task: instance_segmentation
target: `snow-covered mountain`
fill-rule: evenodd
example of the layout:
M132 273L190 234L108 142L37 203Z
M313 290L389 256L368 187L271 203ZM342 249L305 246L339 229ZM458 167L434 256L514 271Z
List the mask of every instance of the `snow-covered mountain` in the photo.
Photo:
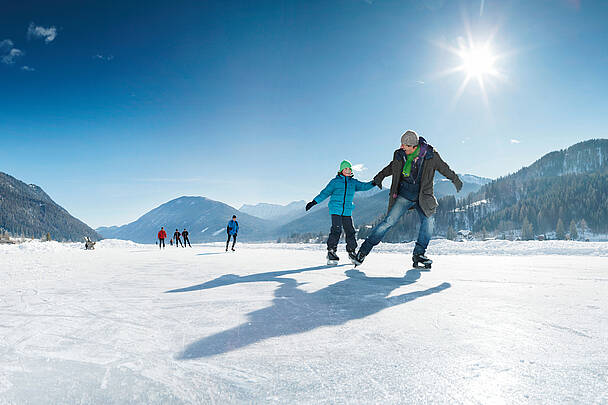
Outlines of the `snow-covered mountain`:
M459 194L457 192L451 181L436 171L434 181L434 192L437 199L451 195L457 196L459 198L463 198L468 195L477 191L484 185L492 182L492 179L468 174L457 174L463 183L463 187Z
M531 165L521 169L512 175L519 180L526 180L534 178L559 176L567 174L581 174L598 172L602 172L608 170L608 139L593 139L578 143L566 149L552 152L545 155Z
M269 203L261 203L253 205L243 204L239 210L240 211L256 217L280 223L285 223L302 216L305 214L305 209L306 201L302 200L292 202L286 205L273 204Z
M469 199L460 201L456 211L459 215L445 218L455 224L436 221L436 229L444 228L448 225L458 228L486 229L487 231L520 229L525 219L537 234L555 230L559 219L568 226L573 220L576 224L582 220L595 232L602 232L608 228L607 205L608 175L608 139L593 139L578 143L566 149L548 153L530 165L483 186L477 193L471 194ZM478 205L472 203L485 200L488 204Z
M62 241L82 241L85 236L95 240L101 239L99 235L91 228L81 221L71 215L63 208L54 202L40 187L33 184L27 184L5 173L0 172L0 228L1 228L16 236L22 235L28 237L40 238L49 233L52 239Z
M220 241L225 239L227 222L236 214L240 228L239 239L248 240L272 240L272 230L274 226L271 222L244 213L226 204L203 197L184 196L170 201L150 211L135 221L126 225L118 227L103 227L96 229L103 237L128 240L140 243L153 243L156 239L158 232L162 225L170 238L176 229L182 231L185 227L189 232L189 237L192 242Z

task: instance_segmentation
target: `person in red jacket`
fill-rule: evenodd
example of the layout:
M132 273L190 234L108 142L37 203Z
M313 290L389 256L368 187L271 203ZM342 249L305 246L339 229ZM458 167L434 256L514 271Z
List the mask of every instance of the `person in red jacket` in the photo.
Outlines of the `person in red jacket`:
M164 229L164 227L161 227L161 229L158 233L159 245L159 249L161 249L165 247L165 243L164 241L167 236L166 232Z

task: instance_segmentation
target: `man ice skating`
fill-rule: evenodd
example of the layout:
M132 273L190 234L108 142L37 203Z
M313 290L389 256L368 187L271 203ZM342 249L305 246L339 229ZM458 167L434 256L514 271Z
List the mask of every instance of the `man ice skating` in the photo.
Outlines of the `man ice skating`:
M352 219L352 213L354 209L353 199L356 191L367 191L375 186L374 181L364 183L354 178L352 172L352 166L349 161L345 160L341 162L338 173L316 197L306 205L306 211L329 197L329 212L331 216L331 226L329 236L327 242L327 256L328 264L338 264L339 258L336 253L338 243L343 229L344 229L347 243L346 249L351 260L355 260L355 251L357 247L355 235L355 230Z
M180 238L180 232L176 229L173 236L174 236L175 244L176 247L179 247L179 244L182 244L183 247L183 245Z
M452 181L458 193L462 187L462 182L456 174L441 158L439 154L423 137L419 137L414 131L408 130L401 136L401 148L395 151L392 161L374 177L374 182L380 186L385 177L392 176L388 212L383 221L376 225L362 245L356 256L355 264L360 265L369 253L382 239L391 227L395 225L401 216L411 209L415 209L420 219L420 229L413 253L413 264L415 268L422 264L425 268L430 268L432 261L424 255L432 234L434 218L432 218L438 204L433 191L433 183L435 171L439 171L443 176Z
M161 227L161 229L158 233L159 245L159 249L161 249L165 248L165 239L167 236L166 232L164 229L164 227Z
M183 246L185 249L187 243L189 247L192 247L189 240L188 236L189 234L187 230L185 229L184 229L181 234L182 234L183 242Z
M237 234L239 229L239 225L236 219L236 215L233 215L227 226L227 232L228 238L226 244L226 251L228 251L229 241L230 243L231 238L233 238L232 251L235 251L234 247L236 242Z

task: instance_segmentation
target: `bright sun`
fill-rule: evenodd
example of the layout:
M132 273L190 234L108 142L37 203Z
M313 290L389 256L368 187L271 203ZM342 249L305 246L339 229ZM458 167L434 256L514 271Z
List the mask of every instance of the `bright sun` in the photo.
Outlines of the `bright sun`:
M459 37L458 48L440 44L438 45L458 57L460 64L440 73L440 76L456 73L463 73L464 77L462 82L455 95L454 102L458 100L470 82L475 80L478 84L485 104L488 105L488 99L486 91L486 86L493 83L496 79L504 81L506 77L495 64L506 55L496 54L490 45L492 37L485 42L479 42L475 41L470 33L468 33L468 40Z
M464 72L471 78L476 78L481 79L486 75L496 75L497 73L494 67L495 58L489 46L479 47L472 46L469 48L461 49L458 53L461 58L463 63L461 67Z

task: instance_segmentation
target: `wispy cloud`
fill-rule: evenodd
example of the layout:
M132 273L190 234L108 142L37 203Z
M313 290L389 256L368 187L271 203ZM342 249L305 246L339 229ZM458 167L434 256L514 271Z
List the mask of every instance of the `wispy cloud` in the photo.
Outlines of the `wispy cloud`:
M97 54L92 57L95 59L106 61L110 61L114 59L114 56L112 55L107 55Z
M521 142L521 141L516 139L512 139L509 141L513 144L520 144Z
M29 66L25 65L21 67L22 70L31 72L34 71L36 71L34 70L36 69Z
M366 170L367 170L367 166L366 168L364 164L354 164L356 165L352 165L352 168L353 172L362 172Z
M40 38L44 39L45 43L50 43L55 39L57 35L57 31L56 27L52 26L47 28L40 26L36 26L32 21L28 27L27 34L27 39L36 38Z
M0 41L0 52L4 52L9 50L14 47L13 46L14 44L12 40L8 39L3 39L5 40Z
M0 61L5 64L11 65L15 63L16 59L24 55L23 51L14 47L13 41L9 39L4 40L0 41Z

